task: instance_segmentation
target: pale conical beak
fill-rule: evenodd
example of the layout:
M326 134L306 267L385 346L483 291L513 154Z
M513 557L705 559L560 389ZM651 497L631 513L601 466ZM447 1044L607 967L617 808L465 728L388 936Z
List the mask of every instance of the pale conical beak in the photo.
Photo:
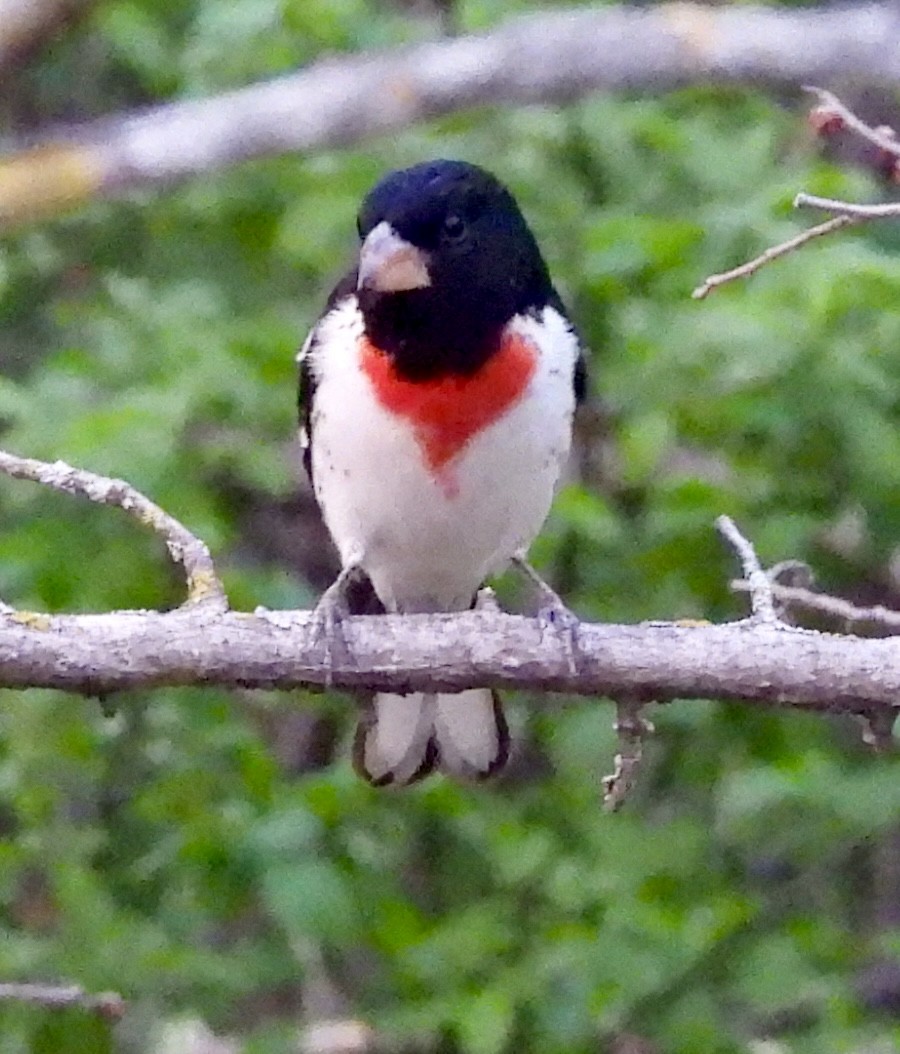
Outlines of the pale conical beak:
M432 283L427 269L425 253L399 236L387 222L383 221L373 228L361 246L357 289L367 288L386 293L406 291L427 287Z

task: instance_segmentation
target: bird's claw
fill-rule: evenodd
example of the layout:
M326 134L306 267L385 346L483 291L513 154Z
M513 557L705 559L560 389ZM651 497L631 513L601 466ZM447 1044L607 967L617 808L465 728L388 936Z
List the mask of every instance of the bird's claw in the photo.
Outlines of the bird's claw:
M530 582L536 592L538 600L537 619L543 632L553 632L562 640L568 671L571 676L577 675L578 633L580 621L559 596L540 576L523 557L516 557L513 562Z
M334 671L348 655L349 651L343 631L343 616L334 609L329 608L320 612L317 606L314 616L313 638L315 645L323 647L324 687L331 688L334 681Z
M561 639L569 674L574 677L578 672L577 656L578 650L578 630L581 622L576 615L561 601L559 597L554 594L555 602L541 605L537 613L537 619L543 632L553 632Z
M323 594L313 612L313 636L314 644L323 646L323 664L325 672L325 687L330 688L333 683L335 668L347 664L351 658L351 652L344 635L343 620L351 614L346 591L348 586L360 573L358 567L352 566L343 570L335 581Z

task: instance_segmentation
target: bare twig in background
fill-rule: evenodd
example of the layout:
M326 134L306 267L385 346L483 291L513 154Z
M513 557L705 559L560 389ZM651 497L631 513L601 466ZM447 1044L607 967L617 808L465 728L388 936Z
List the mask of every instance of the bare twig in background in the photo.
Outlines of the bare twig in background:
M616 705L616 719L614 727L618 737L619 749L615 756L613 773L603 778L602 783L604 791L603 802L604 809L609 812L617 811L625 802L637 780L643 756L643 748L646 735L654 733L654 726L642 716L643 704L632 700L619 700Z
M692 293L693 299L703 299L717 287L745 277L750 277L766 264L801 247L813 239L832 233L840 228L861 222L861 218L842 215L826 221L766 250L755 258L726 272L708 276Z
M183 566L187 577L188 603L205 603L222 609L228 608L225 592L216 572L207 546L179 522L127 483L74 468L61 461L51 463L20 457L0 450L0 472L14 478L32 481L67 494L84 497L94 502L120 508L162 537L172 558Z
M842 200L819 197L802 192L796 195L793 204L795 208L810 208L838 214L838 218L843 217L859 219L866 219L896 218L900 215L900 202L895 202L871 204L846 202Z
M27 1003L47 1009L80 1008L98 1013L112 1020L118 1020L124 1014L126 1005L121 996L113 992L93 994L87 992L79 986L65 986L35 983L0 983L0 1001Z
M781 9L762 6L712 6L679 2L646 8L624 5L550 12L514 19L492 32L357 56L325 59L295 74L211 98L180 102L75 128L58 128L0 162L0 226L52 215L83 202L154 185L159 186L264 155L342 146L409 126L418 121L485 105L559 104L599 91L660 91L695 82L795 84L799 82L865 78L867 84L900 82L900 49L894 4L883 2L817 9Z
M776 612L773 597L772 582L763 570L752 545L740 532L730 517L724 515L717 518L715 524L716 528L733 549L740 560L750 596L752 617L770 626L780 626L780 621Z
M783 604L826 615L842 621L848 626L868 623L887 630L892 633L900 633L900 612L878 605L863 607L855 605L841 598L816 592L805 588L783 585L773 581L771 587L774 598ZM749 592L751 587L746 580L735 580L730 583L731 589L741 592Z
M709 276L692 291L693 299L704 299L715 289L736 280L751 276L765 265L802 247L811 241L839 230L869 220L900 217L900 202L872 204L860 204L819 197L800 192L794 197L793 208L812 208L835 213L832 218L766 250L755 258L728 271ZM816 94L821 104L811 113L811 121L820 134L829 135L843 128L849 129L900 160L900 146L889 128L874 129L861 120L832 93L815 87L807 86L803 90Z
M804 85L804 90L818 97L817 120L821 124L831 121L826 130L830 133L842 127L846 128L886 152L900 159L900 144L896 139L891 128L873 128L854 114L836 95L829 91L812 85Z

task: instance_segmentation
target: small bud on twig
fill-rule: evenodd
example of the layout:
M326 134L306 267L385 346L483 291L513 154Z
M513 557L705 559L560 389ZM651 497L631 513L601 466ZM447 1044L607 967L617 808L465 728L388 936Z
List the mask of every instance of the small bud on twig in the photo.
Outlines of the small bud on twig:
M818 135L824 138L833 136L846 129L846 123L841 113L829 106L820 105L812 108L808 116L808 122L813 131Z

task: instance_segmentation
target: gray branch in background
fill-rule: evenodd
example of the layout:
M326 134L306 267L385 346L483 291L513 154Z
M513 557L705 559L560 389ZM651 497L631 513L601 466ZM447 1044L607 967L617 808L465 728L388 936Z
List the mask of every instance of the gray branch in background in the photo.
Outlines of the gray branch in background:
M183 179L260 156L349 145L430 118L480 106L568 102L598 91L659 91L694 82L797 84L858 80L896 85L900 80L900 22L893 3L866 3L819 9L776 9L759 6L706 6L678 2L647 9L619 6L554 12L515 19L491 32L369 54L325 59L294 74L210 98L172 104L46 134L39 142L0 161L0 226L52 214L91 199Z

